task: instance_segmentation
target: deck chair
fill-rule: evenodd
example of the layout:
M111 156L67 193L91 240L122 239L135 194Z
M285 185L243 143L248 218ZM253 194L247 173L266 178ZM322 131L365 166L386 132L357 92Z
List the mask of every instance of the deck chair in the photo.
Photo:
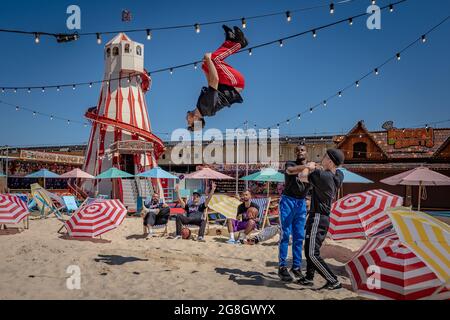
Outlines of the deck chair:
M195 225L191 225L187 224L189 225L183 225L183 226L188 228L192 231L196 231L198 233L199 229L200 231L200 226ZM209 229L208 216L207 212L208 208L207 207L205 211L206 219L206 225L205 234L208 234ZM200 204L204 203L206 200L206 196L202 195L200 199ZM187 202L189 203L193 200L192 195Z
M64 203L67 213L70 214L77 210L78 210L78 205L74 196L63 196L62 199Z
M255 198L251 200L252 202L256 203L259 207L258 222L257 227L258 227L256 231L264 229L267 223L267 216L271 199L272 198Z
M45 218L54 213L56 217L61 220L64 220L62 214L61 210L65 207L63 200L59 197L49 192L40 186L40 185L36 183L31 185L31 194L36 203L36 205L42 218Z

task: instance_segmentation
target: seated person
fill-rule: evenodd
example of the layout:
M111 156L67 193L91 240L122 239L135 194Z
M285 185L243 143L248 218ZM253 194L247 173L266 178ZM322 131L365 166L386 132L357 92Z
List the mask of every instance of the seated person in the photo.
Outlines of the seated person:
M251 201L252 195L249 190L245 190L242 194L242 203L238 206L236 219L227 219L227 225L230 236L230 239L226 242L231 244L240 243L235 241L234 233L239 232L244 230L244 233L240 233L240 238L243 239L253 230L256 228L257 219L259 210L259 206L255 203ZM252 208L256 209L256 216L253 210L249 210L247 209Z
M181 231L184 225L192 224L200 227L197 240L200 241L204 241L204 237L206 226L206 218L204 213L210 200L214 193L216 188L216 184L212 183L211 189L205 202L201 204L201 195L197 192L193 192L193 198L192 202L186 203L180 196L179 185L176 186L176 190L178 195L178 200L183 207L184 207L186 212L186 216L182 215L176 215L176 235L175 239L181 239Z
M144 235L148 235L151 233L151 229L149 227L157 225L163 225L167 224L170 216L170 209L168 205L162 202L158 193L154 193L149 201L145 201L143 211L146 212L143 220L144 230Z

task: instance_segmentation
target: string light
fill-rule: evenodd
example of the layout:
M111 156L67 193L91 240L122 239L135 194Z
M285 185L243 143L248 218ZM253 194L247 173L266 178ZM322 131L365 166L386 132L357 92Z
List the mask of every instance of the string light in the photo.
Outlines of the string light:
M329 7L330 7L330 14L334 14L334 3L331 3Z
M92 88L92 83L93 82L89 83L89 88Z
M60 87L58 85L57 87L57 91L59 92L60 91Z
M74 84L72 87L73 91L74 90L76 89L76 85Z
M298 116L298 120L300 120L301 116L301 114L298 114L297 118Z
M17 111L19 111L19 106L16 106L15 109Z
M393 10L394 12L394 8L393 4L390 4L389 6L389 10L392 14Z
M45 92L45 88L43 87L42 89L42 93L44 93Z
M396 57L399 62L401 60L401 56L400 53L398 53L397 52Z
M359 81L357 81L355 82L356 86L357 87L361 86L360 85Z
M372 0L371 3L373 5L377 4L376 3L376 0Z
M194 63L194 68L196 71L197 67L197 63Z
M291 16L291 12L290 11L286 11L285 15L286 13L286 18L287 22L291 22L292 18Z
M5 89L3 87L1 91L3 94L5 91Z
M313 30L312 33L314 38L318 37L317 36L317 34L316 30Z
M102 42L101 36L100 33L96 33L97 43L98 44L100 45Z
M171 69L169 71L172 76L173 73L173 68L169 68Z
M352 26L353 24L353 20L351 17L349 20L349 25Z
M279 46L282 47L283 47L283 40L279 40Z
M325 99L323 102L323 106L326 107L327 106L327 102Z
M29 92L27 93L31 93L31 89L29 87L27 91Z
M340 99L342 96L342 91L339 91L338 96Z
M67 120L67 124L70 125L70 120Z
M376 67L374 71L376 75L379 75L379 69L377 68Z
M422 42L425 43L427 41L426 36L427 35L422 35L421 38Z
M310 108L310 113L313 113L313 108Z
M288 125L290 124L290 120L288 119L286 122L287 126Z
M50 120L53 120L54 118L52 114L50 117Z
M13 92L16 93L17 93L17 88L14 88Z
M36 116L36 112L34 110L33 112L33 116Z
M200 26L197 22L194 26L195 27L195 31L196 33L200 33Z
M35 43L38 44L40 43L40 37L39 33L35 33Z
M246 19L244 18L241 19L242 28L245 29L246 27Z
M340 20L333 23L318 27L313 30L309 30L304 32L302 32L280 39L284 40L304 35L311 32L315 38L317 35L317 30L330 27L344 22L348 21L349 18L346 19ZM256 46L253 48L258 48L268 46L274 43L276 41L268 41L270 42L263 43ZM170 70L170 68L163 68L154 71L148 72L148 76L151 73L158 73ZM172 69L185 67L193 64L191 63L171 67ZM367 15L365 12L353 17L352 19L358 18ZM196 30L200 31L200 24L195 24ZM252 48L247 48L249 55L252 55ZM77 85L88 85L90 82L84 83L77 83ZM395 4L407 1L408 0L400 0ZM120 77L113 80L119 80L124 77ZM105 80L101 81L96 81L101 83L106 82ZM100 39L101 33L97 33ZM25 89L28 87L21 87L21 89ZM381 9L383 10L387 8L386 6ZM107 32L103 32L104 34L109 33ZM110 84L107 82L108 86ZM61 86L66 86L65 84ZM34 86L30 88L35 88ZM145 31L146 29L142 29ZM275 40L278 41L280 40ZM50 86L53 87L55 86Z
M149 29L146 30L147 36L147 40L151 40L152 36L151 30Z

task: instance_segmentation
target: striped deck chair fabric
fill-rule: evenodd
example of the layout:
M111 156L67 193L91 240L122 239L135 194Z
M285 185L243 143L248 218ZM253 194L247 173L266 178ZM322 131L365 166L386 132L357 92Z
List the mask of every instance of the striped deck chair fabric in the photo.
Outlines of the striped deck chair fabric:
M262 229L264 228L266 224L267 214L269 207L270 202L270 198L255 198L251 200L251 201L255 203L259 206L258 225L258 229Z
M31 192L33 199L34 199L42 217L46 217L53 213L58 219L63 220L61 210L64 208L63 199L49 192L40 186L40 185L36 183L31 185ZM53 200L58 203L60 207L56 206Z
M225 223L226 219L229 218L236 219L237 209L241 202L236 198L225 195L219 194L215 194L211 199L208 206L208 211L207 213L208 219L214 220L215 222L219 222Z

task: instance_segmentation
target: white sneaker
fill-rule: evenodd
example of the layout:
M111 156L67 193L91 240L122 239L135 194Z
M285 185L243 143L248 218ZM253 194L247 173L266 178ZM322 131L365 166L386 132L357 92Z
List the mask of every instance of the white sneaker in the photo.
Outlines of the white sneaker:
M178 235L174 237L174 240L178 240L182 238L180 235Z
M198 236L197 241L204 242L205 242L204 237L199 237Z
M230 240L226 241L227 244L236 244L236 241L232 239L228 239Z

